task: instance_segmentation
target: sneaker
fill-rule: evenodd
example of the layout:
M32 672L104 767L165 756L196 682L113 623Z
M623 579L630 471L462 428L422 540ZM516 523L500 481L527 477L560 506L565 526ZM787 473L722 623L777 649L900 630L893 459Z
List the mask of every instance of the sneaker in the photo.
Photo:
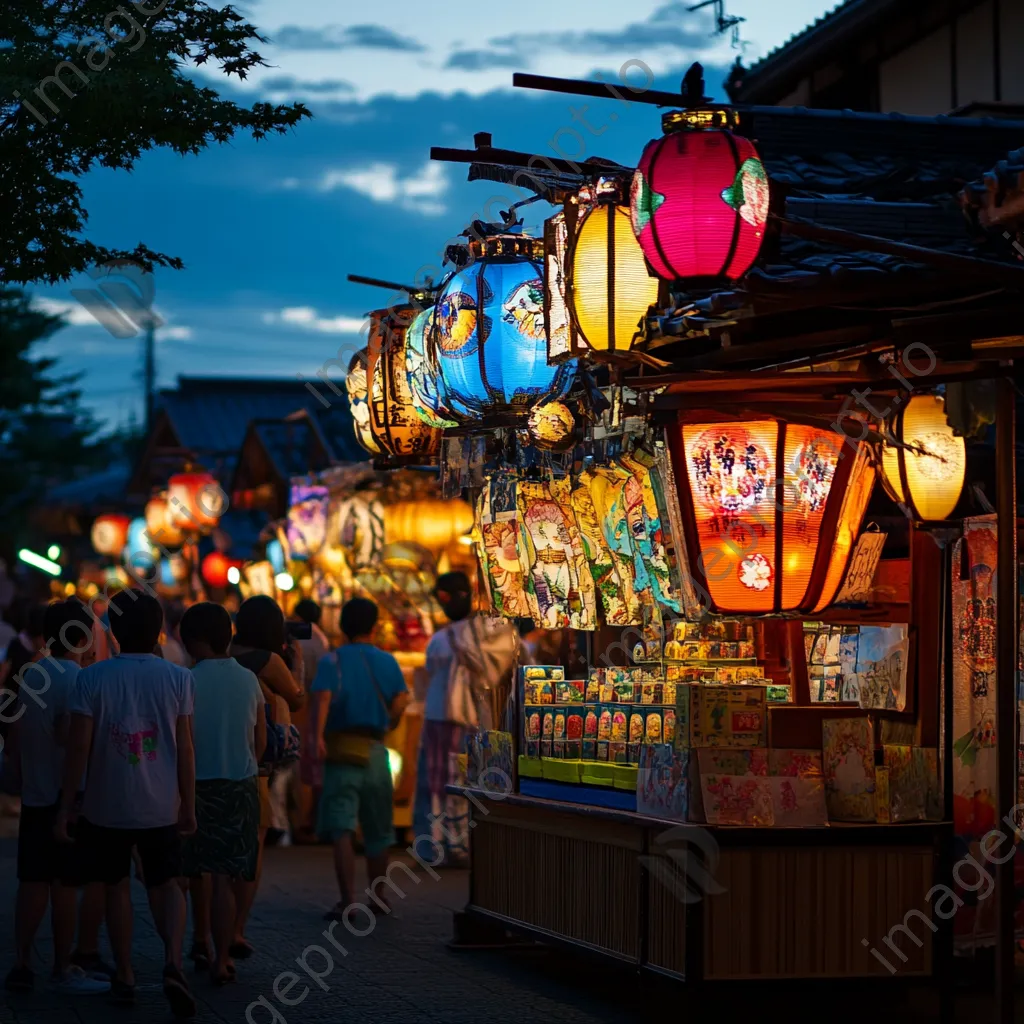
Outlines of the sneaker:
M171 964L167 964L164 969L163 976L163 992L175 1017L182 1018L194 1017L197 1012L196 1002L181 971Z
M72 965L65 970L56 982L56 989L60 994L82 996L104 994L111 990L111 984L109 979L100 980L87 974L80 966Z
M31 968L24 966L23 967L15 966L9 972L5 980L5 989L10 992L31 992L34 987L34 974Z
M292 846L292 837L289 831L284 831L279 838L276 845L280 848L287 848Z
M86 954L74 953L71 959L73 964L83 969L87 975L96 979L111 981L116 975L116 969L107 963L97 954Z

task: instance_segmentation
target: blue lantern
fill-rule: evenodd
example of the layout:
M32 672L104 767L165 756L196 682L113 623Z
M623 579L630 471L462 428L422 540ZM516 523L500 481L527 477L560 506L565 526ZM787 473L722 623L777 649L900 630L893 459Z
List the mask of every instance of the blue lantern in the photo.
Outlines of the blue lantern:
M281 573L285 571L285 559L282 543L277 539L273 539L266 544L266 558L271 564L275 573Z
M544 310L543 244L539 240L520 236L496 236L470 246L473 261L449 280L436 305L431 350L442 379L445 400L452 413L464 419L513 412L527 415L532 407L565 397L574 382L577 364L573 361L556 366L548 365Z
M127 568L136 576L148 577L152 575L157 562L157 551L149 536L145 518L140 517L132 521L129 526L126 545L122 557Z
M415 413L425 423L435 429L458 426L445 404L439 375L429 356L428 342L433 330L435 309L431 307L419 313L412 321L407 331L405 345L406 373Z

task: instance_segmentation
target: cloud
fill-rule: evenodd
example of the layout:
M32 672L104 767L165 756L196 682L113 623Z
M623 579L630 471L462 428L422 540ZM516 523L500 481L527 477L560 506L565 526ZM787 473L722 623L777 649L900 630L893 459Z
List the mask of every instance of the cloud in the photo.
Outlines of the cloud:
M360 48L389 50L407 52L424 52L427 48L415 39L400 35L386 27L370 24L364 24L345 27L331 25L320 28L310 28L291 25L282 27L271 40L279 49L304 51L319 50L339 50Z
M302 80L290 75L281 75L262 80L259 84L260 88L269 93L280 93L335 94L350 94L355 92L355 86L349 82L337 79L327 79L315 81Z
M402 209L428 216L440 216L448 211L442 199L449 189L450 183L445 169L441 164L428 162L415 172L403 177L397 165L383 162L374 162L366 165L326 170L319 178L307 182L291 176L279 181L279 188L290 190L305 189L325 193L348 190L367 197L375 202L398 205Z
M367 322L365 318L342 315L331 317L321 316L314 307L288 307L275 312L265 312L261 318L264 323L270 325L296 327L321 333L342 334L359 334L365 332Z
M193 330L186 326L170 326L164 328L158 332L157 336L158 340L165 341L188 341L192 339L194 335Z
M34 307L40 311L50 315L62 317L68 326L100 326L94 316L83 306L75 302L62 301L43 297L36 297L33 301Z
M580 30L549 32L521 33L492 38L489 42L491 49L458 50L451 53L445 66L468 71L480 71L495 68L523 68L531 65L531 58L540 51L563 51L568 53L599 55L633 53L641 60L647 52L658 49L683 49L697 56L716 49L720 43L714 36L714 24L708 14L690 12L690 0L674 0L656 9L645 21L631 23L616 31Z
M444 66L447 69L453 69L465 71L483 71L501 68L523 68L525 59L517 52L502 52L495 50L479 50L462 50L451 52Z

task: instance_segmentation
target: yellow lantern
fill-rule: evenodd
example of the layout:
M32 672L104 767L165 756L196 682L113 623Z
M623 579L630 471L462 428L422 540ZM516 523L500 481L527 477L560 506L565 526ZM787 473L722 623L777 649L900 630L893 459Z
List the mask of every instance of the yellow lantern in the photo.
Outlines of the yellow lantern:
M911 509L916 519L922 521L940 521L951 515L958 502L964 485L966 472L966 445L964 439L956 437L946 420L943 399L937 395L927 394L912 397L890 423L891 436L901 445L910 445L917 451L884 443L882 453L883 482L887 492L893 500Z
M345 380L345 384L354 424L354 430L358 443L371 454L379 454L381 450L373 436L370 426L368 358L368 350L364 348L355 354L350 361Z
M427 500L399 502L384 508L384 531L386 542L390 544L402 542L418 544L432 552L441 552L473 527L474 522L473 509L461 499L449 500L429 499Z
M684 423L669 432L691 566L698 585L710 596L711 611L726 614L810 613L830 605L846 571L876 475L867 450L829 428L772 420ZM843 451L852 443L856 452Z
M658 281L649 274L646 260L634 233L628 208L609 203L600 203L586 214L569 255L570 274L568 292L570 305L580 338L593 350L604 352L627 352L639 335L641 321L658 298Z
M371 324L368 351L369 411L369 428L377 448L388 456L413 460L421 459L432 460L440 450L441 430L427 424L416 410L416 402L406 371L407 362L406 347L409 325L416 316L417 308L410 305L396 309L377 310L369 314Z
M559 402L553 402L535 407L531 412L528 423L529 438L540 448L555 451L565 450L573 445L576 424L574 416L567 406Z
M150 539L154 544L166 547L175 547L181 544L183 540L183 533L177 524L172 521L167 501L165 497L157 497L149 501L145 508L146 529Z

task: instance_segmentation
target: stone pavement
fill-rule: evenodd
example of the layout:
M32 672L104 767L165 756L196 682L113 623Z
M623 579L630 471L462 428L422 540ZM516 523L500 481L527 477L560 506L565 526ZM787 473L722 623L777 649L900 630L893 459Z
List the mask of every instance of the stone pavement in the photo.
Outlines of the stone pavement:
M609 998L606 984L590 982L587 967L564 965L554 951L448 951L452 912L466 901L467 872L445 872L436 880L425 874L415 886L401 870L393 877L409 896L399 904L399 920L385 918L364 938L354 938L339 924L333 934L347 951L345 956L324 938L323 912L336 899L328 848L269 849L263 882L248 935L258 954L238 965L239 983L215 990L204 977L188 974L200 1003L199 1022L225 1022L259 1024L352 1021L362 1024L456 1024L549 1021L561 1024L616 1024L637 1019L626 998ZM50 954L48 923L37 940L37 993L21 997L0 992L0 1024L89 1024L112 1021L122 1024L172 1020L159 989L162 954L141 887L136 889L137 1006L132 1010L113 1010L102 997L71 999L46 990L39 973ZM4 973L12 960L12 902L15 889L15 841L0 838L0 964ZM319 986L295 961L304 954L311 973L324 975ZM313 948L316 944L331 952L331 962ZM357 915L352 926L365 930L369 925Z

